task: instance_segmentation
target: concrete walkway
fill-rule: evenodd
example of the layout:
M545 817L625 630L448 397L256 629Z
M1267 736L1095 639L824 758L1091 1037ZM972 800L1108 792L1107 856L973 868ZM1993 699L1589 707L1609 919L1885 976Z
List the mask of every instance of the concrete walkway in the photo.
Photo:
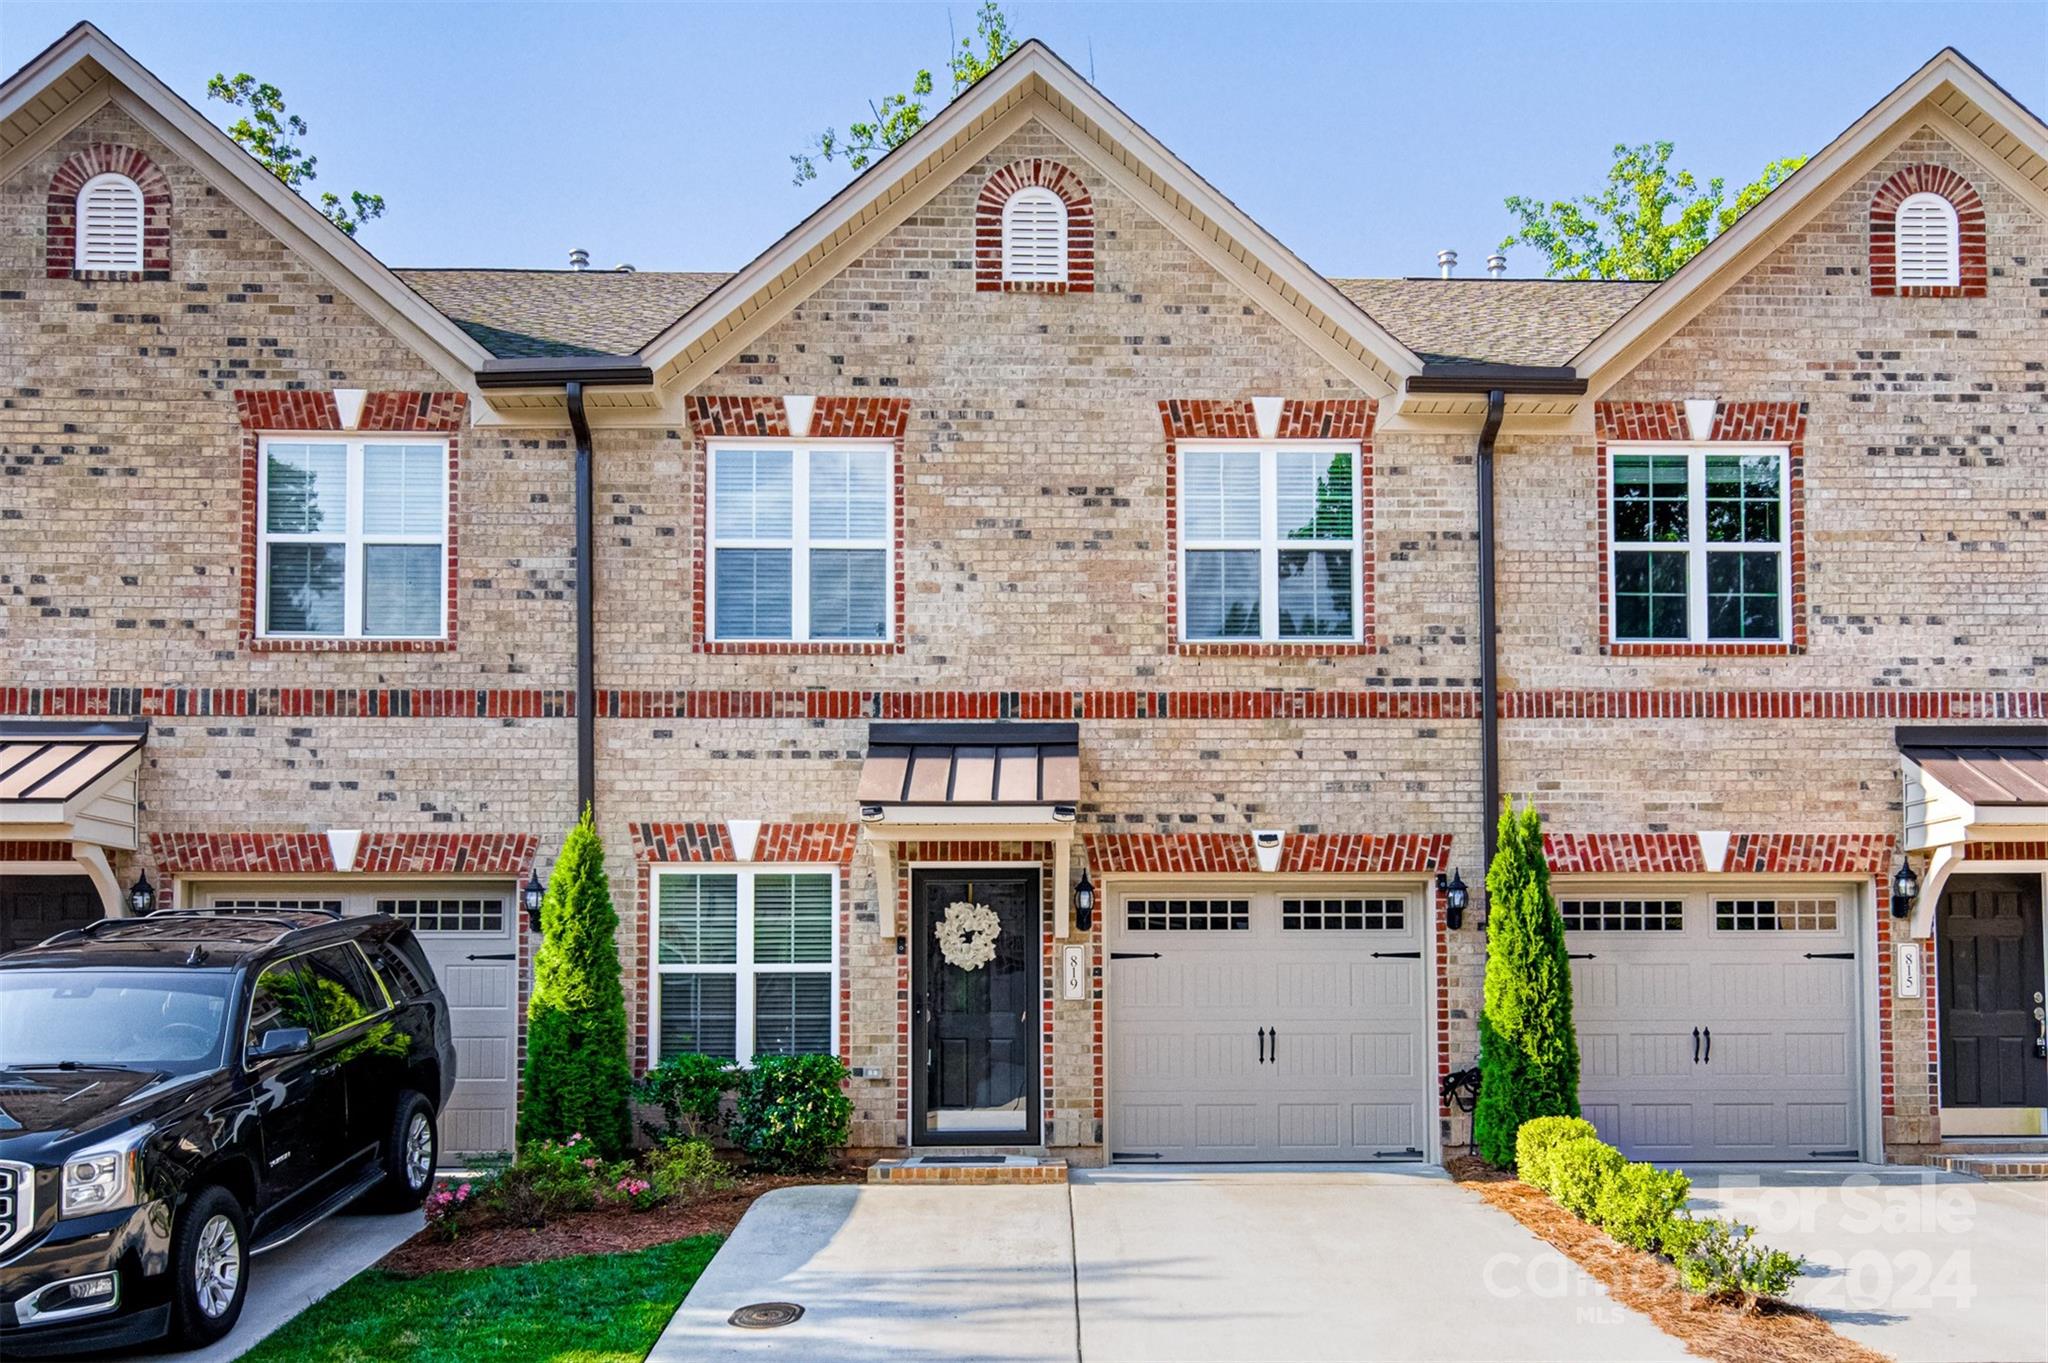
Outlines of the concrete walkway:
M1695 1209L1727 1214L1757 1227L1759 1241L1809 1257L1809 1265L1791 1296L1827 1319L1838 1332L1905 1363L2048 1363L2048 1183L1992 1183L1918 1167L1810 1166L1720 1166L1708 1172L1692 1170Z
M1684 1351L1545 1244L1432 1169L1177 1171L1173 1169L1079 1173L1069 1187L823 1187L782 1190L759 1199L697 1284L650 1357L651 1363L709 1363L758 1357L872 1363L888 1360L1176 1361L1233 1360L1680 1360ZM736 1306L774 1300L799 1302L807 1313L796 1325L754 1333L725 1324Z

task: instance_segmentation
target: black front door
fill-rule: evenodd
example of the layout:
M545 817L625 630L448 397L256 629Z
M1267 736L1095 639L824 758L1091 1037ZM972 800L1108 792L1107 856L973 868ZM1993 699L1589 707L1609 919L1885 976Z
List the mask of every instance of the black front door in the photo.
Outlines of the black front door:
M1938 912L1942 1105L1946 1107L2048 1107L2048 1062L2041 1049L2044 984L2042 902L2038 876L1958 875L1950 880Z
M918 1144L1037 1145L1039 1140L1041 889L1038 869L913 871L913 941L916 945L913 978L913 1141Z
M104 914L102 901L90 878L83 876L0 875L0 954L31 946L59 932L99 920Z

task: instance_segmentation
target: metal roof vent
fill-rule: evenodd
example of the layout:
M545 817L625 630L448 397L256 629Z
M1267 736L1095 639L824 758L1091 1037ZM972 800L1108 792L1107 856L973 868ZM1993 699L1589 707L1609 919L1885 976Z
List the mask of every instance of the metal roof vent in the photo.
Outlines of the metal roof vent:
M1488 257L1486 264L1486 269L1489 276L1499 278L1504 276L1507 266L1507 259L1503 253L1495 252Z
M1449 279L1453 277L1458 258L1456 250L1451 249L1442 249L1437 254L1437 261L1440 268L1440 278Z
M589 269L589 252L582 248L572 248L569 254L570 268L575 271L583 271Z
M629 263L621 263L615 267L615 271L621 273L632 273L636 272L636 267Z

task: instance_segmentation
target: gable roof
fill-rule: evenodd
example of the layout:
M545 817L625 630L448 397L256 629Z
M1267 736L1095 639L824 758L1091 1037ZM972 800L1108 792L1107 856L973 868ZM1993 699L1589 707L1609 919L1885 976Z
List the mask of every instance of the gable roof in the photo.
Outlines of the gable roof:
M1589 380L1589 393L1596 396L1628 373L1643 358L1800 229L1897 144L1922 126L1929 126L1979 157L1988 172L2048 213L2048 126L1954 48L1944 48L1671 276L1571 358L1572 367Z
M1337 279L1331 281L1429 364L1486 364L1550 367L1567 365L1573 355L1659 286L1653 282L1470 278Z
M0 179L16 173L23 164L104 105L114 103L181 156L207 171L216 188L309 262L343 294L401 339L454 385L472 391L474 371L489 361L491 352L411 290L369 252L278 179L196 109L89 22L80 22L0 83Z

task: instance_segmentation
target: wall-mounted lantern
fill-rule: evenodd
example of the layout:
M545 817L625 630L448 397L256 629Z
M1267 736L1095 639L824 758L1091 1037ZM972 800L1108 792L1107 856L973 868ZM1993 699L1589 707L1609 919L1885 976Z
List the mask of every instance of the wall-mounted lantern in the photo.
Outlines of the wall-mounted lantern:
M530 871L529 879L521 891L521 903L527 917L530 931L539 934L542 930L541 910L545 894L545 887L539 879L536 868Z
M1909 917L1920 890L1920 881L1909 860L1903 854L1899 865L1892 878L1891 906L1893 915L1900 918Z
M1076 924L1079 930L1085 932L1091 930L1095 900L1095 889L1084 866L1081 877L1073 892L1072 901Z
M1447 927L1453 930L1460 928L1468 903L1469 893L1460 871L1454 870L1449 879L1440 873L1436 879L1436 888L1445 895L1445 915Z
M127 892L127 900L132 913L138 916L145 915L153 911L156 905L156 892L143 872L139 870L137 879Z

